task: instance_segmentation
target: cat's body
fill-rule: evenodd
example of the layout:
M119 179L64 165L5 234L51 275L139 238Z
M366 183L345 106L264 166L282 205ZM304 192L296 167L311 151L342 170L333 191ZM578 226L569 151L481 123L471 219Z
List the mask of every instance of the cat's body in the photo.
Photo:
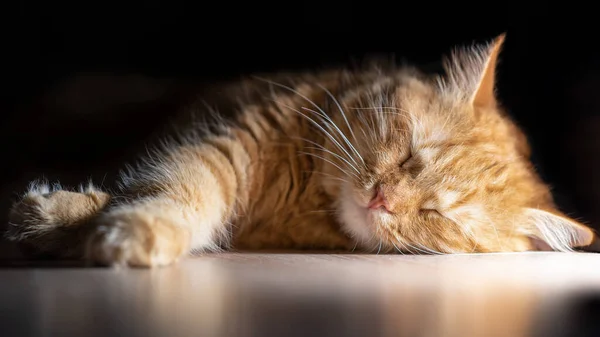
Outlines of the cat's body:
M337 70L314 74L297 74L267 79L252 79L216 90L215 104L200 102L186 110L175 137L122 177L122 190L112 197L92 186L80 193L50 190L45 186L34 186L12 209L9 239L30 243L42 250L71 255L84 255L98 262L151 266L169 264L193 250L286 248L299 249L364 249L377 252L442 253L518 251L541 249L568 250L593 243L595 236L590 229L562 215L555 207L549 190L530 167L528 143L517 127L505 116L494 96L494 75L496 60L503 37L491 46L453 55L447 67L447 77L427 77L410 68L353 71ZM212 119L192 121L199 109L210 110L216 108Z

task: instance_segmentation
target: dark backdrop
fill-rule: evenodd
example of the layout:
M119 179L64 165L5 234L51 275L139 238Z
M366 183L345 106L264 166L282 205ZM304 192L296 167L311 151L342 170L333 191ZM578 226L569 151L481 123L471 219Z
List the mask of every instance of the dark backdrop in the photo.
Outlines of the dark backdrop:
M593 8L568 9L568 4L554 7L542 3L530 4L531 8L503 3L445 7L438 4L366 1L238 3L219 1L185 6L177 2L123 1L118 3L48 4L20 3L5 11L7 27L2 44L4 58L0 145L3 158L0 179L0 210L4 211L29 180L42 176L68 184L74 184L91 177L97 182L110 182L120 162L170 117L175 105L188 95L189 83L231 78L247 73L319 67L360 62L365 55L382 54L421 64L435 62L454 45L490 39L502 32L508 33L499 75L499 96L529 134L533 147L536 164L545 179L554 186L557 199L564 210L593 224L600 224L598 172L600 147L596 135L600 128L600 60L596 45L598 28L584 14Z

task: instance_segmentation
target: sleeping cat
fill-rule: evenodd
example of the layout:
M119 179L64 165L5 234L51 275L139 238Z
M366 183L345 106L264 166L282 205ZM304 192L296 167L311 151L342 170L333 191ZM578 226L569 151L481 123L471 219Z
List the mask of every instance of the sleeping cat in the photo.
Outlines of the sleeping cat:
M597 242L593 230L561 213L555 206L548 186L540 179L529 160L530 151L525 136L504 112L494 94L496 65L504 38L503 34L488 44L458 50L445 59L445 75L426 75L411 67L364 69L360 71L339 70L248 79L215 90L215 103L223 100L231 106L213 111L211 103L202 101L185 111L193 117L200 108L215 118L209 123L181 120L175 133L122 173L120 191L110 194L90 184L77 192L35 183L11 211L8 238L64 257L82 257L98 263L150 267L170 264L191 253L224 249L324 249L433 254L543 250L570 251Z

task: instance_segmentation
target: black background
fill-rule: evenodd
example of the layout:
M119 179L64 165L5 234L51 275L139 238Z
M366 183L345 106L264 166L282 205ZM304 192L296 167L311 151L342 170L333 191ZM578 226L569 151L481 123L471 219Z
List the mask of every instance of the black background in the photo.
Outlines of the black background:
M0 207L5 210L16 195L23 191L28 181L42 176L71 185L91 177L96 181L110 180L121 161L132 154L132 149L166 121L174 110L173 105L186 91L181 83L205 82L259 72L300 69L359 62L367 55L389 55L418 64L436 62L455 45L486 41L503 32L508 32L499 72L499 96L528 134L533 146L535 163L546 181L552 185L561 207L570 214L596 226L600 223L598 178L600 146L596 140L600 127L600 65L595 20L586 18L585 13L594 13L592 8L569 9L567 4L529 3L530 8L505 3L487 4L441 5L427 2L413 3L369 1L241 3L225 2L187 4L152 1L124 1L117 3L102 2L79 4L56 3L34 4L19 3L5 11L3 82L0 130L2 161Z

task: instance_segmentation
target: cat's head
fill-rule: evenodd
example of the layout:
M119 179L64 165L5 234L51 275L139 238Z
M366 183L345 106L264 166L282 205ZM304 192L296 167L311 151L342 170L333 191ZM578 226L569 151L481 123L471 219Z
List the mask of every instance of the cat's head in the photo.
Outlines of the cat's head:
M442 253L547 250L566 251L591 244L596 238L591 229L560 212L555 206L548 186L539 178L529 160L529 148L525 137L517 127L504 113L495 95L495 74L498 57L504 38L503 34L489 44L455 51L445 62L446 75L429 77L413 73L403 73L395 79L383 80L344 104L353 130L346 135L355 148L347 147L346 162L340 162L347 173L343 175L338 195L340 219L348 232L368 247L383 251L438 252Z

